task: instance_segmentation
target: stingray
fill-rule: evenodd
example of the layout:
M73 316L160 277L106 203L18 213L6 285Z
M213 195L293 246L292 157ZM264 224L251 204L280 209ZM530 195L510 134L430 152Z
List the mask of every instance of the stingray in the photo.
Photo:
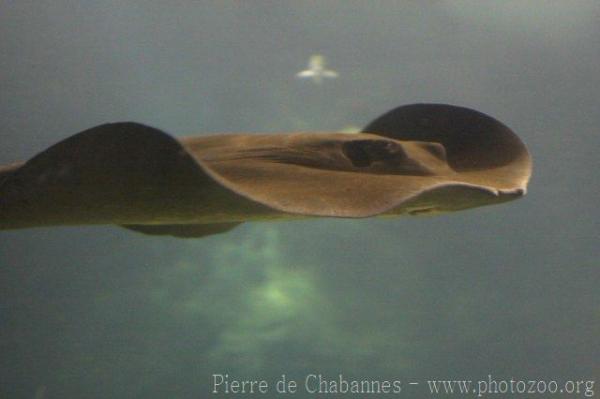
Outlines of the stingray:
M103 124L78 133L52 146L29 160L0 167L0 230L43 226L115 224L146 234L197 237L226 232L244 222L316 217L356 218L444 213L509 201L524 196L531 171L531 158L524 144L508 127L490 116L468 108L442 104L412 104L393 109L368 124L361 133L312 132L267 134L223 134L176 138L158 129L133 122Z

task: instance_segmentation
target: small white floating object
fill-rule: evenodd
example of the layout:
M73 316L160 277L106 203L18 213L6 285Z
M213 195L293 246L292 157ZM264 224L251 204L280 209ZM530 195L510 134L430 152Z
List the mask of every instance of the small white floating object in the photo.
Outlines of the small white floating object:
M321 84L324 78L334 78L338 77L338 73L334 70L326 69L326 63L324 55L315 54L310 57L308 64L308 69L300 71L296 75L296 77L301 78L310 78L313 82L317 84Z

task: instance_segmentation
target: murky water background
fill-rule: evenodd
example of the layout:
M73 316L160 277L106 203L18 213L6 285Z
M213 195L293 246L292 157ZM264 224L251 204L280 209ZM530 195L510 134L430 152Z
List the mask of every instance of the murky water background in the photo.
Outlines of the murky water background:
M0 233L0 398L198 398L211 396L211 374L228 374L233 378L275 380L283 374L301 381L310 373L359 379L418 381L418 386L403 385L402 397L427 397L426 379L486 379L489 373L499 379L596 380L600 378L599 210L600 93L600 6L595 2L411 2L323 1L319 2L230 1L125 2L3 2L0 7L0 164L25 159L75 132L104 122L132 120L155 126L175 135L246 131L336 130L364 124L395 106L417 102L440 102L471 107L498 118L521 136L533 154L534 172L527 197L515 202L437 217L378 220L318 220L244 225L225 235L196 240L148 237L114 227L51 228ZM314 53L322 53L340 76L318 85L293 77ZM314 397L302 391L292 397Z

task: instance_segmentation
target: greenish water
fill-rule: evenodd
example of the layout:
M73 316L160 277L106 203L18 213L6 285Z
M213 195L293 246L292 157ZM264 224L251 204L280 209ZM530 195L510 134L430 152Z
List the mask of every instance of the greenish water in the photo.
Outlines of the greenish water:
M211 1L80 3L62 1L50 3L8 2L0 4L0 164L25 159L75 132L108 121L133 120L164 129L174 135L246 131L340 130L350 126L361 126L395 106L417 102L440 102L471 107L493 116L510 126L528 146L535 164L527 197L505 204L436 217L350 220L313 220L243 225L226 234L195 240L148 237L111 226L22 230L0 233L0 398L73 398L336 397L333 393L312 394L319 375L327 381L401 381L401 393L382 394L348 393L340 397L431 397L428 381L443 380L502 381L556 381L559 389L570 389L568 382L582 381L578 393L562 397L590 397L598 390L589 383L600 379L600 316L597 151L600 147L599 118L600 7L594 2L458 2L329 1L325 2ZM319 83L294 78L314 53L322 53L339 76ZM225 393L225 384L213 385L225 373L232 380L267 380L267 394ZM298 393L277 393L277 380L298 381ZM547 397L515 393L506 397Z

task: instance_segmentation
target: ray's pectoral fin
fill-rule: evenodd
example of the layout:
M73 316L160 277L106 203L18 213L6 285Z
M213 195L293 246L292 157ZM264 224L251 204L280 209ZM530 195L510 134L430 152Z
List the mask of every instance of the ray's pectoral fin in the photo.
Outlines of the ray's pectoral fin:
M120 225L123 227L131 230L149 235L169 235L180 238L196 238L228 232L242 223L220 223L216 224L184 224L162 225L144 225L140 224Z
M218 233L233 227L231 223L243 220L244 212L253 212L258 206L223 187L206 174L199 164L176 139L157 129L136 123L125 122L102 125L83 131L52 146L26 162L0 168L0 229L7 229L59 225L110 224L126 225L149 234L169 234L177 236L199 236ZM208 223L208 228L191 227L200 223ZM157 228L164 223L166 228ZM148 224L148 228L137 227Z

